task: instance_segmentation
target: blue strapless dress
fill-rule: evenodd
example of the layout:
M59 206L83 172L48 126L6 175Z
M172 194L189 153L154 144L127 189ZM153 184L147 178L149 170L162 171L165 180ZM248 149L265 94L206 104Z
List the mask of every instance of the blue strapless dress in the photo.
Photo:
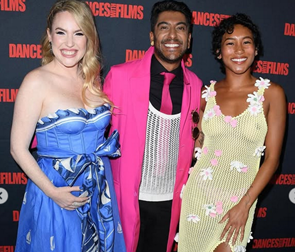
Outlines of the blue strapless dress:
M71 186L80 186L82 192L73 192L74 196L85 195L90 196L90 202L76 210L70 211L63 209L41 191L32 181L28 180L20 215L16 248L16 252L24 251L39 252L78 252L82 251L101 252L109 251L120 252L126 251L114 188L112 175L109 161L109 157L115 157L120 155L118 139L118 132L116 131L106 140L104 136L106 128L109 124L111 116L110 105L106 104L92 110L78 109L59 110L53 115L45 117L38 121L36 130L38 163L42 170L56 187Z

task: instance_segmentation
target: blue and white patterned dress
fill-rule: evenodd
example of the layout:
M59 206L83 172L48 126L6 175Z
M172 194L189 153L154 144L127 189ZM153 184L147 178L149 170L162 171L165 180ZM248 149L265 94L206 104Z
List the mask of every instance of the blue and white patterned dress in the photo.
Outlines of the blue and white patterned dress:
M77 196L82 194L90 196L90 202L76 210L70 211L63 209L41 191L32 181L28 180L20 215L17 242L15 251L50 252L107 251L122 252L126 251L118 210L109 160L109 157L115 157L120 155L118 140L118 132L116 131L106 140L104 136L105 130L109 123L111 117L110 106L106 104L91 110L77 109L59 110L53 114L39 120L36 127L38 163L42 170L56 187L71 186L80 186L82 192L72 192Z

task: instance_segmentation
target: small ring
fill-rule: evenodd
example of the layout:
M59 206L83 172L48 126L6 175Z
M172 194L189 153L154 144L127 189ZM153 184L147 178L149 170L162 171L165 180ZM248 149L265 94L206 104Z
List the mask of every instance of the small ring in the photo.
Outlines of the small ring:
M78 206L81 205L77 202L74 202L73 201L72 206Z

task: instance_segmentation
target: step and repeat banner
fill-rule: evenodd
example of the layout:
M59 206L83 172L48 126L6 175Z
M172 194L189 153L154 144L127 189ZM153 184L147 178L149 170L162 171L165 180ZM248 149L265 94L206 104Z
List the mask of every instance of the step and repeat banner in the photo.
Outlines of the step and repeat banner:
M256 213L256 220L253 227L252 239L247 247L247 251L256 252L269 251L290 252L295 250L295 157L294 153L295 143L295 17L295 0L185 0L186 4L190 7L193 13L193 29L192 52L188 56L186 65L202 79L205 84L209 84L210 80L219 80L223 77L218 64L211 53L211 33L214 26L223 19L238 12L242 12L250 16L254 22L260 27L264 49L264 55L258 62L253 74L257 77L267 78L282 85L285 91L288 105L286 109L288 114L287 128L281 160L280 167L260 197ZM41 61L41 51L40 40L46 26L46 17L55 0L0 0L0 136L0 252L14 252L20 208L27 180L26 176L10 156L10 131L15 98L23 78L29 71L39 66ZM103 56L103 76L105 76L112 65L141 58L150 45L149 37L150 27L149 19L152 6L156 0L113 0L111 1L87 1L92 10L95 17L101 41Z

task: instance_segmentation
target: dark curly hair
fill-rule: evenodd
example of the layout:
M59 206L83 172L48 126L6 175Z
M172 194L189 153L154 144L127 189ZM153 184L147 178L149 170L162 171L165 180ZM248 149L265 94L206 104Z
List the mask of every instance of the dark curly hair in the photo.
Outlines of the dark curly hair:
M185 16L188 29L189 33L192 33L192 22L191 24L192 17L192 13L188 6L183 2L181 2L170 0L164 0L166 1L161 1L154 4L151 13L150 21L151 27L151 31L154 32L155 26L158 20L158 18L159 14L165 11L173 11L180 12Z
M230 34L233 33L235 25L239 24L248 28L252 33L254 41L254 44L257 51L256 59L263 55L263 47L261 39L261 35L258 26L254 24L250 18L250 17L245 14L241 13L236 13L236 14L226 19L222 20L218 26L215 26L212 32L212 52L215 57L221 64L221 69L224 74L225 71L223 61L217 58L220 55L221 51L221 43L223 35L226 33Z

